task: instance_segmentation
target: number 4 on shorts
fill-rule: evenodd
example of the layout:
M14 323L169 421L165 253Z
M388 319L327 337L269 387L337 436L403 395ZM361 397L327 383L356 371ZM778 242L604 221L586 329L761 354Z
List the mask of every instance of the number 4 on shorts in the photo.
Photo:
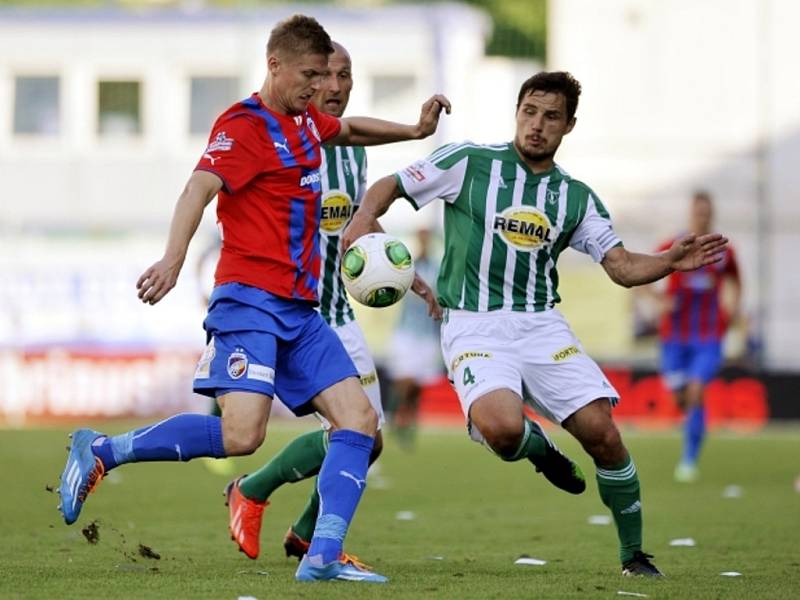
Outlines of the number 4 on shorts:
M463 374L463 385L470 385L474 384L476 380L469 367L466 367Z

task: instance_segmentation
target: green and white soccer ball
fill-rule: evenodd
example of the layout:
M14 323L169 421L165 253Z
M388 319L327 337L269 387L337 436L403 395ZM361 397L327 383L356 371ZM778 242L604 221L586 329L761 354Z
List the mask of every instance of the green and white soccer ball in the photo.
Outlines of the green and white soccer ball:
M343 255L341 265L342 275L345 287L350 295L361 304L371 307L386 307L396 303L403 297L413 283L414 275L414 261L408 249L399 239L384 233L371 233L358 238Z

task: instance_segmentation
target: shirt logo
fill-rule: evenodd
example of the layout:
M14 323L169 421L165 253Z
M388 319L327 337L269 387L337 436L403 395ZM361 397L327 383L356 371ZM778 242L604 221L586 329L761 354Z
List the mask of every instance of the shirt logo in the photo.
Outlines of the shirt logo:
M248 364L248 360L246 355L237 349L237 351L230 354L227 363L227 372L232 379L239 379L245 374Z
M313 186L320 183L321 179L319 171L315 170L301 176L299 183L300 187Z
M319 132L315 123L311 117L307 117L307 127L311 132L313 136L318 140L316 141L321 141L321 136Z
M547 189L545 195L545 199L548 204L556 204L559 198L559 193L551 189Z
M282 151L286 154L292 154L289 148L289 144L288 139L284 138L283 143L275 141L273 142L274 146L278 151Z
M203 158L207 159L210 161L212 166L215 166L215 162L218 160L221 160L222 157L214 157L212 156L208 153L203 153Z
M321 208L320 231L325 234L337 234L342 231L349 221L353 213L354 205L348 193L341 190L332 190L323 195L321 202Z
M224 131L217 134L213 141L209 144L205 151L207 154L216 151L230 151L234 142L232 138L227 137Z
M494 216L493 228L507 244L521 251L530 252L546 244L551 244L554 236L550 222L547 216L534 208L527 206L513 206Z
M424 171L425 163L422 161L418 161L404 169L403 173L412 178L418 182L423 182L426 178Z

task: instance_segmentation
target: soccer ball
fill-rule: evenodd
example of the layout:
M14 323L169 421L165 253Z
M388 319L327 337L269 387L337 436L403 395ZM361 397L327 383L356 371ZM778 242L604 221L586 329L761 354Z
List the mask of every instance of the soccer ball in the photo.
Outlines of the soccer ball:
M363 305L376 308L389 306L400 300L405 294L413 282L414 276L414 262L408 249L399 239L384 233L371 233L358 238L342 256L341 270L345 287L354 299Z

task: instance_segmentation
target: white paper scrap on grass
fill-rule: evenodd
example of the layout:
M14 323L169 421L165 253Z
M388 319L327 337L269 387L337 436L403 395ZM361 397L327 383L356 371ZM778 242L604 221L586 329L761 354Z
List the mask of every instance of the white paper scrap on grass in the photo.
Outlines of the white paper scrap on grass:
M592 515L588 517L588 524L593 525L610 525L612 521L611 515Z
M530 557L521 557L516 560L514 564L521 565L526 565L539 566L547 564L547 561Z
M416 514L412 511L398 511L395 516L396 520L407 521L411 521L416 519Z
M257 598L253 596L239 596L237 600L257 600Z
M690 538L677 538L670 541L669 544L671 546L677 546L692 547L696 546L696 542L693 538L689 537Z
M648 597L647 594L638 593L634 592L630 592L619 590L616 594L622 596L645 597L644 598Z
M742 573L734 571L728 571L720 573L721 576L731 577L735 577L742 576Z
M742 487L738 485L729 485L724 488L722 495L723 498L733 499L742 497L743 493Z
M441 556L437 555L435 556L431 556L425 557L429 560L433 560L440 561L444 560L444 556Z

